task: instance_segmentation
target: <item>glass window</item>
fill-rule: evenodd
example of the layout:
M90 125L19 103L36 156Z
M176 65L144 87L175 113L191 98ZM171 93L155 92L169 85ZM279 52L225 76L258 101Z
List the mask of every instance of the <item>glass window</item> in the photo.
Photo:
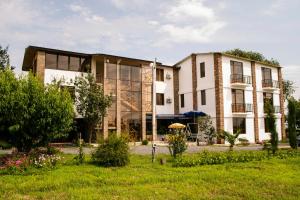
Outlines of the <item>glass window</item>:
M130 92L125 91L121 91L121 111L131 111L131 96Z
M140 92L131 92L131 110L134 111L140 111L141 109L141 97Z
M265 117L264 119L265 131L266 133L270 133L270 127L267 119Z
M201 90L201 105L206 105L206 91L205 90Z
M180 97L181 107L183 108L185 106L184 103L185 105L184 100L184 94L181 94Z
M131 75L132 81L141 81L141 68L139 67L131 67Z
M262 79L265 80L272 80L271 71L271 69L270 68L266 68L262 67Z
M141 82L132 82L131 85L132 86L131 89L133 91L141 91Z
M232 89L232 103L235 104L244 104L244 91L239 89Z
M56 54L52 54L46 53L45 60L45 68L50 69L57 69L57 56Z
M78 57L70 57L70 62L69 69L73 71L80 71L80 58Z
M116 79L117 77L117 66L116 64L106 63L106 78L109 79Z
M115 128L116 126L116 111L114 110L109 110L107 114L108 120L108 127L111 128Z
M205 77L205 62L201 62L203 63L200 63L200 78Z
M156 93L156 104L159 105L164 105L164 94L162 93Z
M60 55L58 57L58 69L67 70L68 70L68 64L69 66L68 59L69 57L68 56Z
M236 133L238 131L240 131L241 134L246 134L246 125L245 118L232 118L233 120L233 132Z
M122 65L120 67L120 80L131 80L130 66Z
M164 81L164 70L162 69L156 69L156 81Z
M129 81L120 81L121 89L121 91L130 91L131 89L131 82Z
M81 64L81 71L84 72L89 72L91 69L91 59L89 58L81 58L81 62L80 60Z
M234 61L230 61L231 65L231 73L235 75L237 74L242 75L243 75L243 63L241 62Z

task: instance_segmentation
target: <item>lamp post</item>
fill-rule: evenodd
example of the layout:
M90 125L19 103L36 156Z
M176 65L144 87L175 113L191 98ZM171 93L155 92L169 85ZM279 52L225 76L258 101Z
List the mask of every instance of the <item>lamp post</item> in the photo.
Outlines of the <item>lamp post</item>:
M153 63L151 63L152 65L152 132L153 140L154 142L157 138L156 121L156 83L155 85L156 79L156 57Z

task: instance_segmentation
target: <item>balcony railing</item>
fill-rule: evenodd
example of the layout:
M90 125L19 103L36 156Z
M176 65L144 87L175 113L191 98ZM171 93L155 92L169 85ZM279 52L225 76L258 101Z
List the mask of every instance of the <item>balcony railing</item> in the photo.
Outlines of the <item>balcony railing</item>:
M250 112L254 111L252 109L252 104L239 103L236 103L232 104L232 112L235 113L243 113Z
M279 88L279 82L275 80L269 79L266 79L262 80L262 87L265 88Z
M231 83L238 83L247 84L251 84L252 82L251 76L247 76L240 74L231 74Z
M273 109L274 113L280 113L280 106L273 106ZM267 113L267 108L265 103L264 106L264 113Z

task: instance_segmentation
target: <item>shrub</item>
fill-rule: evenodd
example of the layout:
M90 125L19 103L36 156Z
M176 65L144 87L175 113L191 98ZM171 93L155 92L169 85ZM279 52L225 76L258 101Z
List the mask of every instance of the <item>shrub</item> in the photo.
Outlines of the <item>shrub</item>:
M204 165L211 165L227 163L237 163L242 162L259 161L270 158L270 155L264 151L239 151L232 152L234 151L224 152L213 152L203 151L203 152L196 154L193 156L189 156L183 157L174 161L173 166L178 167L190 167ZM287 150L289 151L282 150L273 155L274 158L284 159L285 158L291 157L300 156L300 152L299 151L291 150Z
M238 139L240 143L240 144L244 146L248 146L250 144L248 139L244 138L240 138Z
M36 148L30 151L28 155L29 155L29 158L31 165L37 168L52 168L56 167L57 163L61 160L61 152L57 149L53 147L48 147L46 148Z
M232 134L229 132L223 130L223 132L222 130L220 134L219 132L219 137L225 139L225 141L226 141L230 144L230 148L231 152L233 150L233 146L234 146L237 139L240 134L240 131L238 131Z
M142 145L148 145L149 141L148 143L148 140L143 140L142 143Z
M83 163L85 159L85 154L84 154L81 142L81 138L79 141L79 146L78 155L75 156L74 159L78 165L83 164Z
M92 154L92 162L93 162L98 165L107 167L114 166L124 166L128 164L129 162L129 152L128 141L122 137L118 137L116 134L112 134L107 139L100 142L98 147L97 148Z
M296 104L294 99L290 98L288 101L288 129L289 143L290 145L293 149L297 149L297 142L296 125Z
M171 134L167 135L167 139L169 144L169 149L171 156L173 156L175 159L177 156L178 155L182 155L182 154L187 148L186 139L184 134L178 131L173 134Z
M207 116L199 117L198 120L199 131L203 133L204 134L206 139L207 139L207 143L210 145L214 144L217 134L216 135L215 129L212 123L211 117L209 115Z
M10 154L12 155L7 155L0 158L0 170L2 171L1 174L18 174L23 172L27 169L29 165L29 161L28 157L24 154Z
M5 141L4 140L0 140L0 149L8 149L12 148L12 145Z

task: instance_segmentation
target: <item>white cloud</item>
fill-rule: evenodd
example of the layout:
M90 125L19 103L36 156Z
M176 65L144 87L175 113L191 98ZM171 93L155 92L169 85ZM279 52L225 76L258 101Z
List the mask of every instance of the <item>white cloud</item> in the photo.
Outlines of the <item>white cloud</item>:
M167 12L162 14L165 18L166 23L160 27L159 32L167 34L166 35L163 42L173 42L177 43L194 42L210 42L212 37L215 33L227 24L223 21L219 20L216 15L214 10L204 5L202 0L178 0L175 5L171 6Z
M273 1L269 7L263 11L263 14L267 15L272 16L279 12L282 7L284 7L284 6L286 2L287 1L281 0L277 0Z

